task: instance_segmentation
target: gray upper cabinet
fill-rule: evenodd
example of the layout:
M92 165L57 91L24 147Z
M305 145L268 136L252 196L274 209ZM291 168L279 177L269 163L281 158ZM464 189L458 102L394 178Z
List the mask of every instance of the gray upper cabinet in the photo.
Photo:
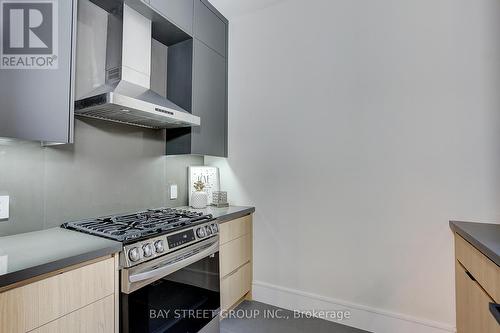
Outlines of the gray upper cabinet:
M226 78L226 59L196 39L194 45L194 63L193 70L195 74L193 85L193 113L202 119L202 126L192 128L193 135L192 142L192 153L197 154L215 156L227 156L227 145Z
M170 129L166 131L167 139L166 151L167 155L175 155L190 154L228 157L227 140L227 82L228 64L226 56L227 52L228 21L211 5L205 0L195 0L194 31L194 37L192 43L193 54L192 61L192 80L186 79L186 73L191 73L185 61L176 61L178 55L182 55L184 50L188 50L189 44L185 46L172 48L169 52L169 60L176 63L171 66L176 68L176 75L182 77L176 82L187 82L186 86L192 86L191 95L175 92L170 96L174 102L186 104L185 108L201 118L201 126L192 128ZM192 101L191 106L185 103L188 97Z
M194 36L219 53L224 56L226 56L226 36L227 22L207 1L195 0L194 13L195 17L194 30Z
M151 7L164 16L170 21L175 24L180 28L190 35L194 34L193 33L193 15L194 17L193 8L193 0L149 0Z
M11 22L10 26L11 32L9 39L4 39L4 45L9 45L11 50L4 49L1 56L3 65L0 69L0 137L8 137L29 140L59 143L69 143L73 142L74 72L74 66L76 27L76 0L72 1L59 1L57 7L51 7L52 3L41 4L35 9L42 13L42 26L37 30ZM12 18L17 14L31 10L30 4L20 2L12 7L7 7L7 3L2 3L4 13L9 10ZM43 68L36 68L38 63ZM53 22L50 17L56 18ZM6 64L7 58L10 63Z
M170 129L166 130L167 140L166 151L167 155L176 155L191 154L227 157L227 61L221 55L198 40L194 38L193 57L192 90L192 113L201 118L201 127ZM173 99L174 103L185 99L182 94Z

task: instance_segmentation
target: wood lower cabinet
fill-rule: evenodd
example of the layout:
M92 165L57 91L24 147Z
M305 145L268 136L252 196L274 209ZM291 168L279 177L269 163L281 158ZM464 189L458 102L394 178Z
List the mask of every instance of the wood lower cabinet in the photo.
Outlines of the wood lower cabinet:
M251 291L251 285L252 271L251 262L249 262L244 265L221 280L221 309L227 310L237 305L240 300Z
M221 263L220 272L221 276L226 276L232 273L240 267L247 263L251 261L252 253L252 241L251 234L247 234L220 246L220 257Z
M500 268L475 248L459 235L455 233L455 250L456 258L455 262L456 284L456 304L457 326L457 333L500 333L500 325L493 316L489 308L491 303L496 303L500 302L498 291L500 290Z
M111 295L98 301L58 319L36 329L30 332L35 333L66 333L70 332L75 333L113 333L115 328L114 323L114 303L115 301L113 295Z
M0 332L18 333L33 332L75 332L79 333L114 332L118 331L116 312L118 301L118 258L114 256L99 259L44 276L34 281L29 281L0 293L0 318L8 318L8 320L0 320Z
M471 274L492 298L500 302L500 268L492 261L484 255L459 235L455 235L455 248L456 258Z
M253 272L252 267L253 263L252 258L252 216L250 215L231 221L226 222L220 225L220 264L221 286L221 309L224 311L235 307L241 301L246 298L251 298L251 288L253 276Z
M482 332L489 333L500 332L500 326L491 314L489 310L489 304L493 301L477 282L471 279L461 264L456 262L456 282L457 294L456 298L457 306L457 328L459 333L475 333Z

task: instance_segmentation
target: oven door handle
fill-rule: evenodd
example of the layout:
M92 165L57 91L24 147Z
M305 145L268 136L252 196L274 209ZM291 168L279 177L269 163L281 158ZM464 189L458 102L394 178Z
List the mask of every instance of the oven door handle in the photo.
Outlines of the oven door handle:
M220 242L216 241L205 249L187 256L183 256L174 259L168 262L163 265L158 267L158 266L151 270L141 272L129 276L129 280L131 283L143 281L148 280L154 278L159 278L170 274L178 270L198 261L219 251L219 243Z

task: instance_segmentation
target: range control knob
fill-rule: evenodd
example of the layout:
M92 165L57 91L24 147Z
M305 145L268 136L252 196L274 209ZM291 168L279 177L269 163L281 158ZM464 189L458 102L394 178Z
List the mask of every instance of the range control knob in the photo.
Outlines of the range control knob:
M148 243L143 246L144 257L151 257L153 254L154 250L153 246L149 243Z
M200 238L204 238L206 236L206 232L204 228L198 228L196 232L198 237Z
M218 231L218 225L216 224L212 224L211 227L213 233L216 234Z
M208 224L206 227L206 232L208 236L212 235L212 230L210 226Z
M157 253L161 253L164 252L164 244L163 240L159 240L155 242L154 245Z
M139 248L135 247L128 251L128 256L131 261L134 262L138 261L140 258L140 252Z

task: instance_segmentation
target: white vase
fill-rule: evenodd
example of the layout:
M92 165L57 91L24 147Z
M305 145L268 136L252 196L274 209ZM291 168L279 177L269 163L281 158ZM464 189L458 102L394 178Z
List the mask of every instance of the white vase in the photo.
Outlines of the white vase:
M191 200L191 206L196 209L202 209L207 207L208 201L208 194L205 192L200 192L196 191L192 193Z

